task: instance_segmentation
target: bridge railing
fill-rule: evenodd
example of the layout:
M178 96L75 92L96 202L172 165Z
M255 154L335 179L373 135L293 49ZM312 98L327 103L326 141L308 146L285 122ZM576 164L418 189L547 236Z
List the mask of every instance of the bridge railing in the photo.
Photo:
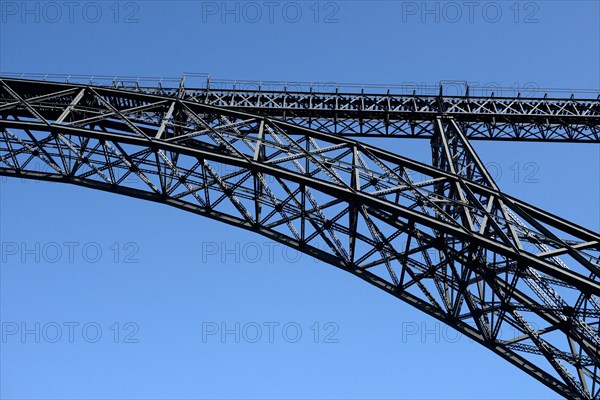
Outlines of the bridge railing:
M445 80L434 83L418 82L406 82L399 84L364 84L329 82L273 81L214 79L207 73L183 73L181 77L151 77L96 75L29 73L7 73L1 72L0 76L10 78L83 84L143 91L150 89L159 89L167 91L175 91L182 88L192 92L260 92L271 93L275 92L300 93L392 95L405 95L462 97L462 96L503 98L510 97L533 98L565 98L596 99L600 98L600 89L554 88L539 87L536 82L528 82L507 87L494 82L484 83L453 80Z
M180 87L181 83L181 78L149 77L123 76L101 75L56 74L34 73L6 73L2 72L0 76L10 78L46 81L89 85L131 89L155 88L176 89Z
M363 84L328 82L270 81L242 80L215 79L208 77L203 86L185 84L185 88L225 92L298 92L307 93L342 94L397 95L442 96L457 97L463 96L484 97L565 98L598 98L600 94L600 89L543 88L531 81L521 85L516 84L510 87L504 86L494 82L482 84L483 83L452 80L446 80L434 83L418 82L406 82L399 84Z

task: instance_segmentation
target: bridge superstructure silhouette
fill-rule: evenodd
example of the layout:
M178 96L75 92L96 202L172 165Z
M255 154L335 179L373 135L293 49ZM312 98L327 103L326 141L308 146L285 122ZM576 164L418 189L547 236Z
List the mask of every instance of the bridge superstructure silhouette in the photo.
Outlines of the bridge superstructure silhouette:
M398 92L397 88L273 84L206 80L203 85L189 86L183 79L152 81L100 77L18 76L6 74L0 77L0 175L67 183L162 203L253 231L351 273L461 332L567 398L600 399L600 234L502 192L471 145L476 140L600 143L600 97L597 92L584 96L503 97L468 93L448 96L440 86L435 93ZM431 163L425 163L359 141L360 137L422 138L431 142Z

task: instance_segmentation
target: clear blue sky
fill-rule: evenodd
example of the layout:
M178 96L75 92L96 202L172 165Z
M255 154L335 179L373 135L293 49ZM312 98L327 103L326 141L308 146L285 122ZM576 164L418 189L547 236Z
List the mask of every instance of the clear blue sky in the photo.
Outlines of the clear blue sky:
M160 205L64 185L0 178L0 232L3 249L0 271L0 318L6 338L0 342L0 398L45 398L296 398L546 399L558 396L501 359L406 305L347 274L244 231ZM0 71L178 77L184 71L207 72L216 78L381 83L434 83L440 80L467 80L482 85L600 88L600 9L598 1L478 2L471 10L462 2L253 2L249 3L144 1L55 3L0 1ZM497 181L507 192L595 230L600 229L600 150L599 145L526 144L476 143L483 159L503 172ZM427 154L427 141L402 143L387 139L375 143L410 154ZM239 322L241 337L206 335L207 329L223 327L233 330ZM35 330L39 323L40 343L33 332L21 338L21 329ZM254 344L257 324L263 332ZM58 325L63 335L53 343ZM273 341L269 341L269 322L273 328ZM99 326L103 334L92 344ZM298 327L303 335L293 343ZM69 323L73 330L72 344L69 338Z

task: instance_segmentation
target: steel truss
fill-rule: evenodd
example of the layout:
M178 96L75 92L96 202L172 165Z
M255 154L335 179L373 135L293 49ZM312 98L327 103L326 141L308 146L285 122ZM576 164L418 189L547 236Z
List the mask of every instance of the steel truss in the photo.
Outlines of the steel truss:
M393 114L389 108L381 114L369 114L364 107L343 115L339 103L330 111L312 107L307 115L291 114L285 106L258 106L256 98L245 105L218 103L182 87L177 90L116 88L0 78L0 175L74 184L166 204L255 232L351 273L445 323L488 348L566 398L600 399L600 279L600 235L501 192L470 144L469 139L551 140L599 142L600 111L598 101L580 100L557 101L540 100L478 100L472 104L505 105L502 118L465 106L447 107L451 99L438 98L427 113L420 107ZM432 166L342 136L340 130L351 135L369 120L377 122L372 129L387 135L393 125L395 134L412 136L398 127L425 126L418 135L431 139Z

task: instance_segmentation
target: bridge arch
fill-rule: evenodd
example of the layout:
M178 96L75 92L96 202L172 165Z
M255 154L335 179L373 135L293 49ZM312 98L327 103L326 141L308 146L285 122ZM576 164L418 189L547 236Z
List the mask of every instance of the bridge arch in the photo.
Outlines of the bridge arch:
M26 86L21 90L4 81L0 104L0 175L68 183L165 204L255 232L349 272L438 319L477 341L560 393L572 397L592 398L592 392L599 390L595 368L600 365L598 328L600 285L598 281L600 235L500 192L491 181L458 172L442 160L435 167L344 137L325 133L266 116L179 98L82 85ZM461 130L455 122L438 120L440 140L449 152L447 129ZM510 326L522 333L523 339L502 337L501 326ZM558 344L550 333L561 332L569 342ZM313 245L318 239L326 243L324 248Z

